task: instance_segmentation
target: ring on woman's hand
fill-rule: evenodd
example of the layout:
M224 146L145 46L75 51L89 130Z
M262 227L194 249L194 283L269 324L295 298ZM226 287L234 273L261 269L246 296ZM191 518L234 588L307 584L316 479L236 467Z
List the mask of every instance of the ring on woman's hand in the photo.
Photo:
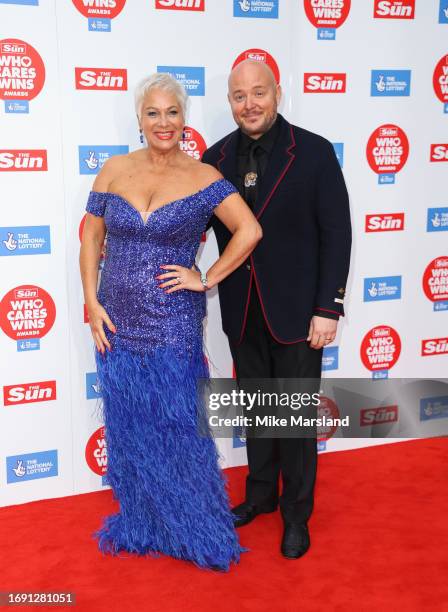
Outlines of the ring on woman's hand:
M182 280L181 277L178 277L176 278L177 284L181 284Z

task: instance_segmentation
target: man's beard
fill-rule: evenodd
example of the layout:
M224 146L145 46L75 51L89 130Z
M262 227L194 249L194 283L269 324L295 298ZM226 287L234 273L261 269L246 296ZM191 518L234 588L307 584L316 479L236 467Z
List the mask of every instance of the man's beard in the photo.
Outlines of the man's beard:
M276 119L277 115L277 111L273 111L275 112L267 118L260 127L253 127L249 124L248 126L244 121L244 117L239 125L240 129L249 136L254 133L259 134L263 134L267 132L273 125Z

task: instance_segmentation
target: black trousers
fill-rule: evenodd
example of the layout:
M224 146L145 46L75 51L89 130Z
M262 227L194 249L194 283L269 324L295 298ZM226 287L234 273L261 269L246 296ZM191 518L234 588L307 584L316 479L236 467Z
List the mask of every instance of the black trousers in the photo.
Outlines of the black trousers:
M249 472L246 482L246 501L258 506L262 510L275 509L279 503L284 522L306 522L309 518L313 508L317 463L317 444L315 438L278 438L274 439L247 437L246 442ZM270 333L264 319L256 288L253 287L248 309L247 322L243 340L239 345L229 342L238 380L246 378L310 378L321 379L322 350L311 349L306 341L288 345L277 342ZM279 499L279 478L280 474L282 479L282 494Z

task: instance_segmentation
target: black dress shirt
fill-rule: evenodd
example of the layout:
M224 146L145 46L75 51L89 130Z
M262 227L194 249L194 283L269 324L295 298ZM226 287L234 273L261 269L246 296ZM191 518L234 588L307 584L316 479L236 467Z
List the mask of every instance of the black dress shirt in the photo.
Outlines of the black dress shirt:
M270 155L279 132L279 119L277 115L276 120L269 130L263 134L260 138L254 139L240 131L237 153L237 174L238 182L237 187L242 197L248 200L248 204L253 207L262 179L267 167ZM246 174L254 170L258 175L256 184L252 196L247 198L248 191L245 187L244 183ZM252 159L251 150L254 151L254 155L256 160L256 168L252 168Z

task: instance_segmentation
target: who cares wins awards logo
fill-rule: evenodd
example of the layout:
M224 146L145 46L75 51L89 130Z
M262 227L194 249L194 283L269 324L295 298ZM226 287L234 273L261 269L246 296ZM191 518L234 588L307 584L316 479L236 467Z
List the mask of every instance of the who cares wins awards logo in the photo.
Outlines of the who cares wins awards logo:
M307 18L313 26L317 28L317 36L318 40L335 40L336 36L336 29L340 27L346 20L349 15L351 4L351 0L304 0L304 7Z
M86 445L85 452L85 456L86 462L90 469L96 474L101 476L105 476L107 469L107 447L105 435L105 427L100 427L91 435Z
M448 256L440 256L431 261L425 269L422 280L423 290L427 298L433 302L434 311L441 311L448 310Z
M372 372L372 378L387 378L389 369L395 365L401 353L401 342L399 334L390 326L381 325L373 328L367 332L362 341L360 351L361 360L364 366Z
M89 31L100 32L111 32L111 20L117 17L121 12L125 6L126 0L72 0L74 6L82 15L88 19L88 27Z
M438 98L444 105L444 112L448 114L448 53L441 58L437 64L433 74L433 85L435 93Z
M29 101L37 97L45 84L45 68L43 60L35 48L21 39L0 39L0 98L5 101L5 113L29 113Z
M408 158L409 152L409 142L405 133L399 126L391 124L386 124L377 128L371 135L368 141L366 151L368 162L371 168L378 176L378 182L380 185L385 184L391 184L395 183L395 176L404 166Z
M320 402L317 408L317 418L323 422L317 426L317 441L319 442L328 441L336 432L338 427L336 419L340 419L340 413L337 404L332 399L322 395L320 398Z
M180 150L187 154L194 159L200 161L207 147L204 139L200 133L193 128L185 125L183 132L182 138L179 143Z
M244 61L248 59L254 61L258 61L266 63L271 69L274 75L277 85L280 81L280 73L278 65L276 61L271 54L264 50L256 48L252 48L242 52L235 60L232 66L232 70L239 64Z
M7 336L17 342L17 351L40 349L40 339L50 331L54 323L56 315L56 308L52 297L42 288L32 285L21 285L9 291L0 302L0 327Z

